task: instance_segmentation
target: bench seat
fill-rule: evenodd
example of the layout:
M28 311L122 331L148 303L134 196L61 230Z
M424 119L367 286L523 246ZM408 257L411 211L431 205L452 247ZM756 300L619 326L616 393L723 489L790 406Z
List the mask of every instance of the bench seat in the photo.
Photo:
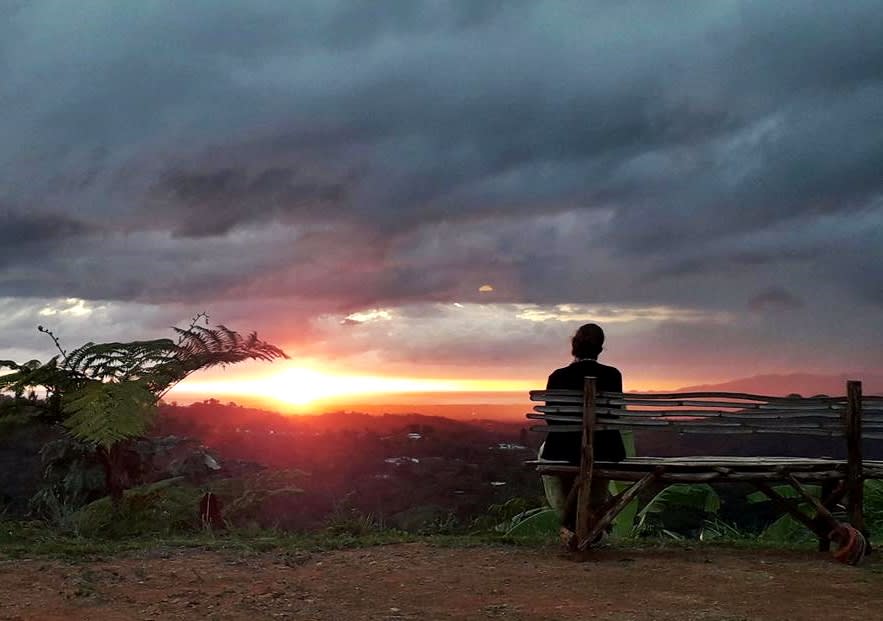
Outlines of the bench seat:
M623 481L638 480L648 473L657 473L658 480L674 482L746 481L768 481L785 480L789 474L802 481L819 482L845 479L847 472L847 459L785 457L736 457L694 456L690 457L632 457L616 462L595 461L592 472L599 477ZM537 459L525 463L534 465L540 474L578 474L580 466L561 461ZM863 464L863 474L865 478L883 478L883 461L866 460Z

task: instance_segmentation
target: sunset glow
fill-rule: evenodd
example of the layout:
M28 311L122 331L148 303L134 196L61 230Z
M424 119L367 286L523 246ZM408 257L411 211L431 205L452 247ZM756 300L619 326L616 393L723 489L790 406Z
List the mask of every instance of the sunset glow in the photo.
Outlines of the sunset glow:
M428 378L415 378L373 375L345 374L318 370L304 367L293 367L280 372L269 374L265 377L227 380L215 379L203 381L189 381L175 388L171 394L175 396L208 395L267 399L289 405L305 405L328 401L336 401L342 398L417 393L521 392L538 387L524 380Z

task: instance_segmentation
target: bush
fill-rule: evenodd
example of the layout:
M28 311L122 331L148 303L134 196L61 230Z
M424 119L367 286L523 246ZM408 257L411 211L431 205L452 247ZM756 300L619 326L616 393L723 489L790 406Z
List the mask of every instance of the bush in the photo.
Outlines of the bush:
M88 537L121 538L148 535L169 535L195 531L200 529L199 502L203 492L195 486L183 483L181 479L170 479L126 490L118 508L114 508L109 497L102 498L82 508L73 516L72 523L76 533Z

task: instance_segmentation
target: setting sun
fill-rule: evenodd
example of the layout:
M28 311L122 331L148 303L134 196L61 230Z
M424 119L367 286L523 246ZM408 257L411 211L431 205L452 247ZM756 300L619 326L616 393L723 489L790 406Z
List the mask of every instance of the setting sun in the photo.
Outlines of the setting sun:
M344 397L417 393L482 392L525 391L535 387L523 381L509 380L482 380L431 378L415 378L335 373L304 367L292 367L266 377L229 380L216 379L201 381L186 382L174 389L173 393L177 395L214 395L254 397L297 406L337 400Z

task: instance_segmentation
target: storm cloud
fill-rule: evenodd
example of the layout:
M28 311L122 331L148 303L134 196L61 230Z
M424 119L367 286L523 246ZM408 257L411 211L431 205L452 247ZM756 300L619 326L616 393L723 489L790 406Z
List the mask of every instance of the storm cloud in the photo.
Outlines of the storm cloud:
M734 356L716 359L718 377L754 354L762 371L797 364L841 370L876 368L883 362L883 18L878 3L735 2L668 4L649 2L350 2L216 1L128 3L54 1L7 4L0 16L0 297L23 310L68 297L168 316L186 309L216 309L309 350L305 333L329 351L396 359L495 364L522 344L539 353L537 368L550 363L576 324L555 310L563 304L616 308L634 318L636 328L621 333L625 362L653 364L674 349L710 364L723 342ZM400 308L395 318L412 331L353 338L375 328L344 321L352 312ZM689 322L651 318L637 312L662 306L695 317ZM454 302L473 310L468 331L447 315ZM512 304L541 307L545 321L528 323ZM426 330L434 331L430 351L414 342ZM638 343L655 343L654 351L641 353Z

